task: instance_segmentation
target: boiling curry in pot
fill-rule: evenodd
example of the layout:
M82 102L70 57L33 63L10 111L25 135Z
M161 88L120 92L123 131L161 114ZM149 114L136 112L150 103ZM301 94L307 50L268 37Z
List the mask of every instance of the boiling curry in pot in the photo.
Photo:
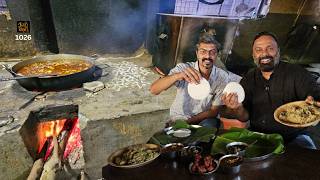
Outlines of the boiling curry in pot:
M17 74L21 74L25 76L32 76L51 75L63 76L81 72L88 69L92 66L91 64L85 61L79 60L73 60L67 59L69 60L64 60L60 59L62 60L47 61L41 62L37 62L30 64L27 65L18 70Z

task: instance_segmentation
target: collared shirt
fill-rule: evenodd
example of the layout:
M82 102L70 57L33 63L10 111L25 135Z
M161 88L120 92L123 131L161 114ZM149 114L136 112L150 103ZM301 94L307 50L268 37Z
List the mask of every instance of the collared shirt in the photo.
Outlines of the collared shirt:
M208 81L211 87L211 92L208 97L202 100L196 100L190 97L187 90L188 82L181 80L176 82L175 84L177 88L177 92L176 97L170 109L170 115L172 119L187 119L202 112L210 109L212 105L217 106L222 104L221 100L222 92L227 83L234 81L235 82L240 82L241 77L237 75L214 66L213 68ZM170 75L181 72L188 67L192 67L199 71L198 62L197 60L196 62L180 63L168 73Z
M300 128L294 128L283 125L275 121L273 114L276 109L280 106L287 103L300 100L305 100L308 95L312 95L316 99L320 98L320 93L319 86L316 85L308 71L297 65L281 62L276 67L269 80L266 80L262 75L261 71L257 68L247 73L240 82L244 88L246 96L243 105L249 111L250 129L256 131L266 133L278 133L288 140L295 138L297 135L302 133L306 129Z

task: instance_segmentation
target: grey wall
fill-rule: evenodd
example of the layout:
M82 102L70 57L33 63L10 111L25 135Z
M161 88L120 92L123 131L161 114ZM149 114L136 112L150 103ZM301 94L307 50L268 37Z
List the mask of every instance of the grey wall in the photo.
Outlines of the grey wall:
M279 1L273 0L271 3L270 12L265 18L257 20L248 20L242 21L239 25L239 35L235 38L232 52L226 64L228 69L241 75L254 65L251 54L251 44L255 34L262 31L270 31L277 35L281 50L281 55L289 61L293 63L303 64L316 63L320 63L320 55L318 52L320 45L320 32L319 28L316 30L312 30L313 25L320 25L320 1L316 0L308 0L304 5L302 0L285 0Z
M72 53L90 55L95 53L104 54L131 54L144 44L147 34L147 21L151 21L147 16L147 1L141 0L123 0L119 1L105 0L71 0L67 1L59 0L44 1L40 0L24 0L20 1L14 0L9 0L8 5L13 18L11 21L7 21L4 16L0 16L0 57L9 57L33 55L37 52L66 53ZM16 32L16 20L31 20L32 41L27 41L17 42L13 39Z
M33 40L29 41L16 41L15 39L15 35L18 34L17 31L17 23L16 21L26 20L26 21L30 20L30 15L28 9L28 4L27 0L11 0L6 2L10 11L10 15L11 19L9 19L4 15L0 15L0 59L4 58L5 59L9 57L26 56L32 55L35 54L37 49L35 48ZM33 34L31 31L31 35L33 36ZM32 23L31 26L32 28Z
M127 54L132 53L138 49L144 42L146 35L146 1L140 0L126 0L122 1L100 0L88 1L90 0L71 0L67 1L61 0L52 0L51 3L52 13L60 52L67 53L94 54L92 53L116 53Z

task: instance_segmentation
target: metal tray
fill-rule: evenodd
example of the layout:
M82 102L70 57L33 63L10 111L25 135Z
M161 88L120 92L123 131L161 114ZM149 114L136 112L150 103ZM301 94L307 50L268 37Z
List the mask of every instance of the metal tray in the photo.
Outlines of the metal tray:
M250 162L261 161L269 158L273 156L273 153L270 153L260 156L248 158L249 157L244 157L244 161L246 162Z

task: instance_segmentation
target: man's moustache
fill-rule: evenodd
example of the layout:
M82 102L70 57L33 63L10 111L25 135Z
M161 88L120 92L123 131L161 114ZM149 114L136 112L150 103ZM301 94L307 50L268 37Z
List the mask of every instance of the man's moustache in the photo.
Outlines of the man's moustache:
M212 62L214 60L210 58L204 58L202 59L203 61L208 60Z

